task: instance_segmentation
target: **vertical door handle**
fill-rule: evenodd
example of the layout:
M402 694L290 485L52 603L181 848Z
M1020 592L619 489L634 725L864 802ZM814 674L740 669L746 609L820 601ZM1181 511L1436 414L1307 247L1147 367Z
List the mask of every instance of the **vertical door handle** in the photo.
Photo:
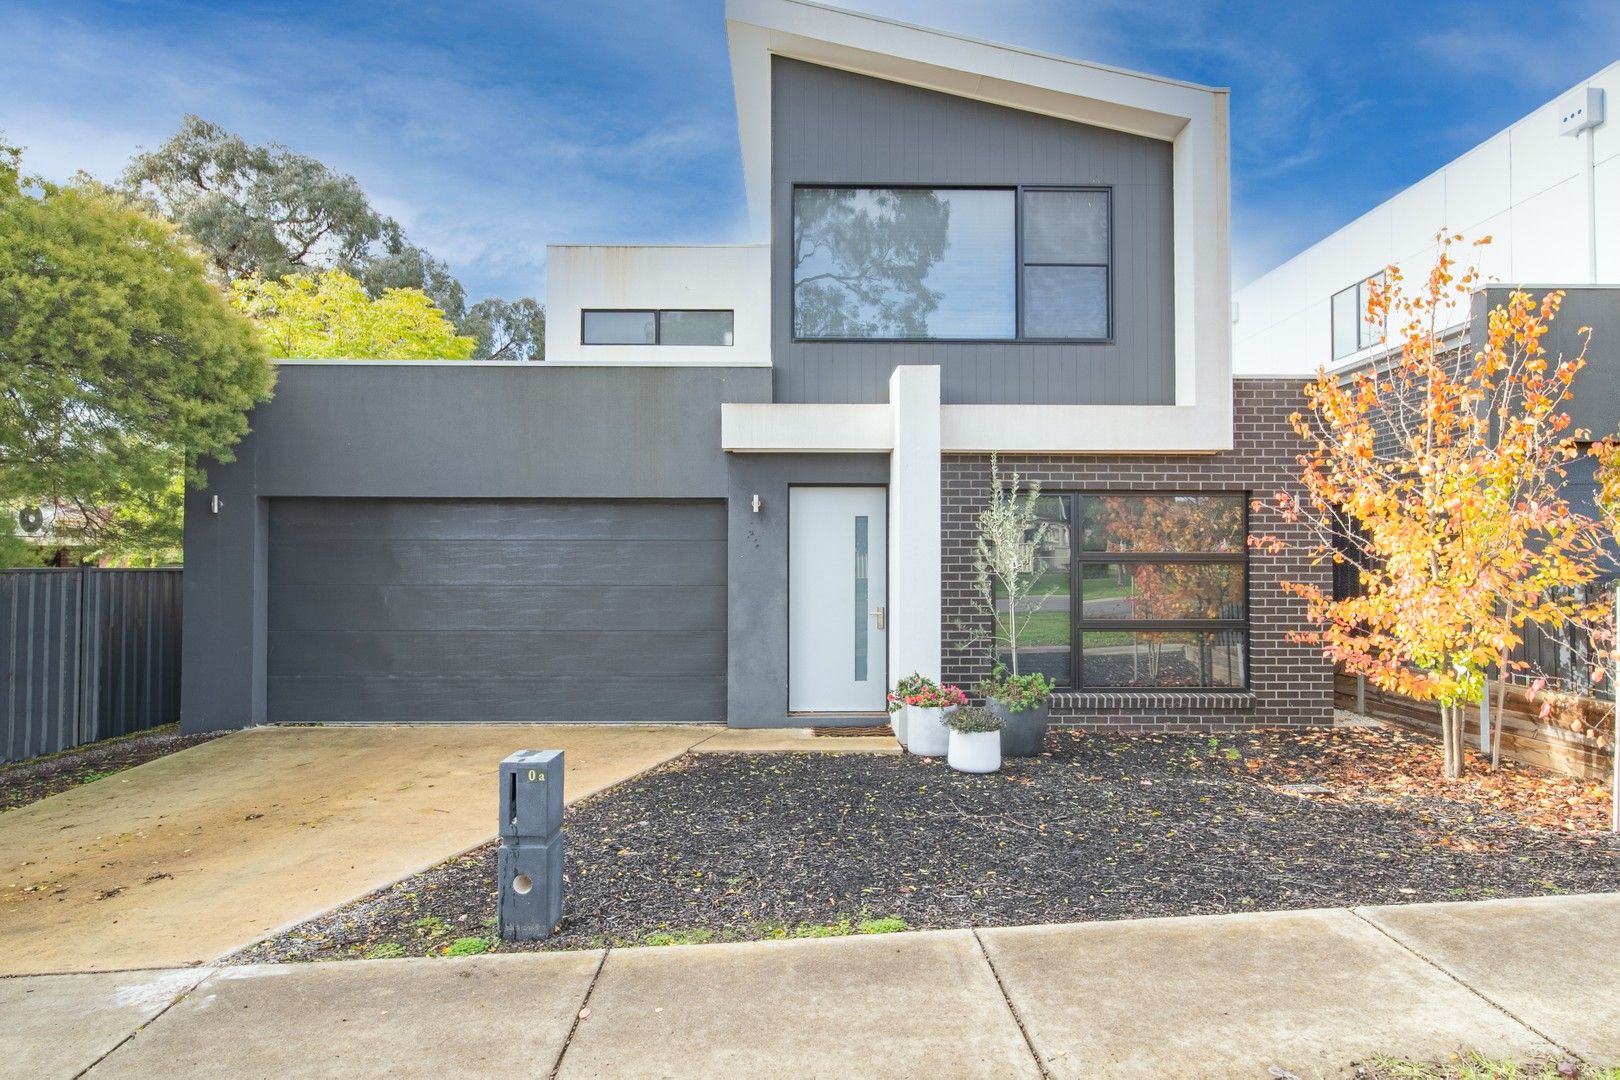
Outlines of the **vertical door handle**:
M886 611L885 607L881 606L870 613L876 618L876 628L880 630L885 629L886 619Z

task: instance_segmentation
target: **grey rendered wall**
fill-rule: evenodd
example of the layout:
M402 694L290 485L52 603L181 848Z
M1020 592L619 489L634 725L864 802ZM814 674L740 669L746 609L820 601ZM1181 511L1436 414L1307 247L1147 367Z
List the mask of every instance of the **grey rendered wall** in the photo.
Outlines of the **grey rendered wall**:
M252 413L253 433L239 445L234 463L208 465L208 485L186 492L182 725L187 732L235 728L265 721L268 499L278 497L513 498L724 498L729 484L718 431L722 401L769 401L770 371L745 368L548 368L543 365L403 364L283 365L274 399Z
M728 722L732 727L798 727L788 716L788 492L791 485L856 485L888 483L888 455L765 455L737 454L730 460L728 545L729 559L728 602ZM752 513L752 496L761 496L761 512Z
M1172 404L1174 368L1171 147L1162 141L1100 129L778 57L773 60L773 338L776 400L792 402L883 402L890 372L898 364L938 364L942 369L942 399L947 403ZM985 185L1106 185L1114 188L1114 342L1110 344L992 343L857 343L793 342L791 335L791 194L795 183Z

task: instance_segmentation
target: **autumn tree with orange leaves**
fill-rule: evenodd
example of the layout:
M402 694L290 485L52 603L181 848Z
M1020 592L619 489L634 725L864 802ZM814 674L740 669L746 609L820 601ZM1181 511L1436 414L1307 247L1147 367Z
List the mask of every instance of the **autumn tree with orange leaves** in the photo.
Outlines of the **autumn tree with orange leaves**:
M1299 457L1302 495L1283 492L1255 506L1307 527L1313 563L1350 561L1361 572L1362 594L1340 600L1316 584L1285 583L1306 604L1309 623L1294 639L1320 645L1326 656L1381 688L1441 706L1444 776L1455 779L1464 773L1463 721L1466 707L1481 700L1490 668L1505 666L1527 623L1555 626L1578 614L1571 593L1595 577L1599 535L1593 521L1572 511L1560 490L1565 464L1579 452L1565 405L1586 356L1550 358L1541 343L1564 297L1555 290L1539 300L1519 291L1489 314L1487 336L1470 358L1450 352L1439 337L1440 320L1451 303L1466 304L1479 279L1475 270L1458 271L1450 249L1461 237L1443 237L1436 265L1410 296L1398 267L1369 284L1368 316L1399 354L1345 378L1320 372L1305 389L1309 409L1290 418L1307 448ZM1269 535L1250 540L1259 551L1281 551L1284 541Z

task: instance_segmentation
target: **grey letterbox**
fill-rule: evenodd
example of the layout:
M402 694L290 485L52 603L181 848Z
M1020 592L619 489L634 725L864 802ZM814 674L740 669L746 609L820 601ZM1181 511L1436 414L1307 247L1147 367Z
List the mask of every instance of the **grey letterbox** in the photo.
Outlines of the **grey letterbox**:
M502 938L509 941L546 939L562 919L564 902L563 891L563 837L559 834L548 841L501 845L498 851L498 879L500 886L498 901L498 920Z
M534 940L547 938L563 916L563 838L560 831L564 809L563 752L526 750L514 753L500 763L499 778L498 922L503 940Z
M499 834L503 841L525 839L544 840L556 833L561 826L564 809L563 774L564 752L555 750L525 750L511 754L500 764L500 811Z

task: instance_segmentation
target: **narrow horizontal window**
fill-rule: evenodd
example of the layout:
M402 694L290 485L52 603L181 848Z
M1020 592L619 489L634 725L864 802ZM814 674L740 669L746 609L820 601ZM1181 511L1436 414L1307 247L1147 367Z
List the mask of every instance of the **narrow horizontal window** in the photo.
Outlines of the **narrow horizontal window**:
M734 312L730 310L587 310L582 313L582 345L670 345L729 346L734 343Z

